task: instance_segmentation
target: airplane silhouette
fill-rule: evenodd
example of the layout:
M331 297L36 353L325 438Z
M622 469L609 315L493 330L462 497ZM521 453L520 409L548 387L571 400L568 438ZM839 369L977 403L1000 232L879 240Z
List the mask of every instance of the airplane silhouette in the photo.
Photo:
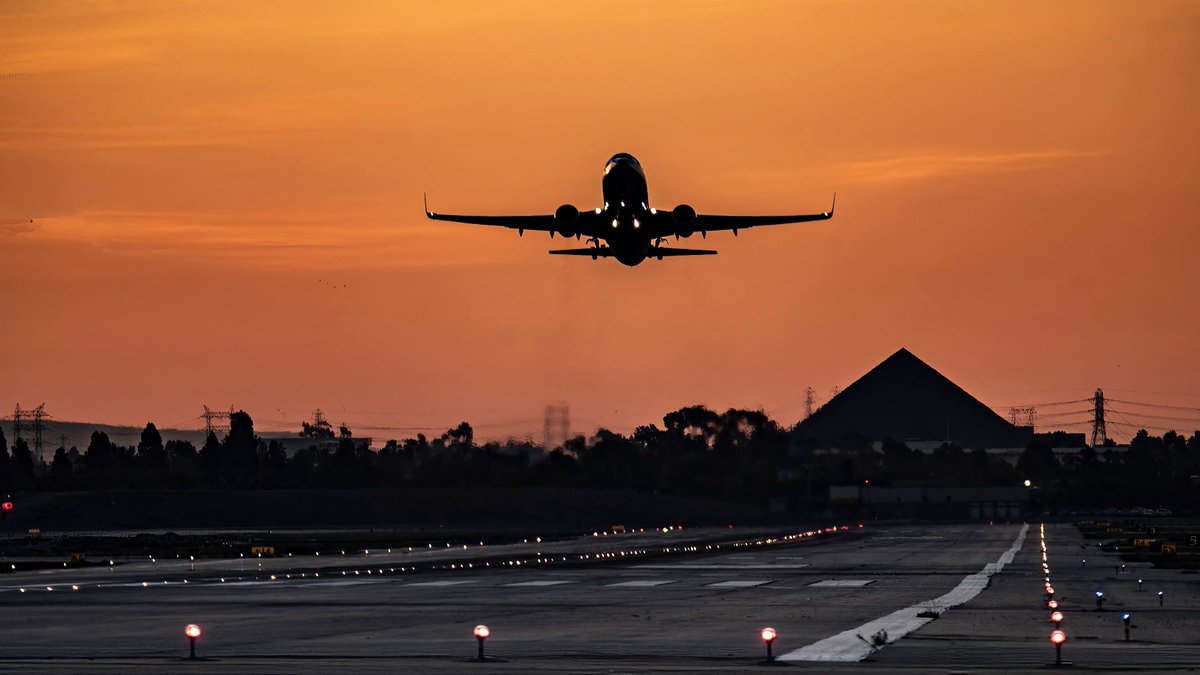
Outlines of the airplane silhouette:
M639 161L628 153L617 153L605 163L602 185L604 205L593 210L581 211L573 205L563 204L551 215L506 216L441 214L429 210L426 196L425 213L429 219L505 227L517 230L521 236L525 230L549 232L552 239L556 232L564 237L587 238L587 248L551 250L549 254L614 258L625 265L635 266L648 258L661 259L674 256L715 255L716 250L670 248L666 246L666 237L686 238L697 232L704 238L709 231L731 230L736 237L738 230L759 226L827 220L833 217L836 200L828 212L804 215L760 216L700 215L689 205L681 204L666 212L649 206L645 173Z

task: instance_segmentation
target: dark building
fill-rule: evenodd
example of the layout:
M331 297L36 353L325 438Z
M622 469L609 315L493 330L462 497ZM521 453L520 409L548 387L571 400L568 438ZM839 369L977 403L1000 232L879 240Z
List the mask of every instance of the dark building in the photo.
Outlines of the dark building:
M818 447L845 447L855 443L891 440L912 443L951 442L961 447L973 449L1004 448L1024 448L1032 438L1032 428L1015 426L906 349L901 348L829 401L797 426L794 438L797 443Z

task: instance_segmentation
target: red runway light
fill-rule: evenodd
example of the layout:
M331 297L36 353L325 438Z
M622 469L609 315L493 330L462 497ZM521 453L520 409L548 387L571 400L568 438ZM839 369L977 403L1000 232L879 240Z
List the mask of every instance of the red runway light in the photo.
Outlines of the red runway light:
M486 639L490 634L489 628L485 625L477 625L473 631L474 636L480 639Z
M1051 633L1050 637L1050 641L1054 644L1059 645L1066 641L1066 637L1064 632L1060 630L1056 630Z
M774 628L768 627L761 630L761 637L763 641L770 643L776 639L777 634Z
M1059 604L1057 601L1052 599L1048 602L1048 606L1051 610L1055 610L1058 608Z
M5 501L0 507L3 511L11 511L15 508L13 502L9 501Z
M1056 624L1060 623L1064 617L1061 611L1057 611L1052 612L1050 616L1051 621Z
M195 639L199 637L202 633L201 629L198 625L194 624L190 624L186 626L184 631L186 636L191 639Z

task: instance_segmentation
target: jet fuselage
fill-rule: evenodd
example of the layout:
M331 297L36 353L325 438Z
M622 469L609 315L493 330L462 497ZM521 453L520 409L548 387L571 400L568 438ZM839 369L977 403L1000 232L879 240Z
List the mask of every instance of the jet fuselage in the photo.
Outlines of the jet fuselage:
M652 243L648 228L642 226L650 220L645 215L649 213L647 184L644 171L637 159L626 153L617 153L605 163L602 185L604 204L602 212L608 225L601 236L613 251L613 257L625 265L635 266L644 260Z

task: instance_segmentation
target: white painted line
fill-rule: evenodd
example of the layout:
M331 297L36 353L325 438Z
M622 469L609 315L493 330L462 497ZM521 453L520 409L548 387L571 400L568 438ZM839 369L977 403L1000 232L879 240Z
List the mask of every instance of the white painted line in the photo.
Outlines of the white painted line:
M774 580L729 580L710 584L706 584L706 587L715 588L742 588L759 586L771 583Z
M575 580L540 580L538 581L531 581L506 584L504 585L508 587L537 587L552 586L564 584L577 583Z
M650 579L648 580L637 580L606 584L606 587L651 587L675 583L677 583L673 580Z
M928 610L942 611L966 602L977 596L987 585L991 576L998 573L1011 562L1022 545L1029 527L1025 523L1009 549L1005 551L995 563L988 563L980 572L967 576L952 590L936 599L908 607L780 656L779 661L833 661L852 662L861 661L874 651L864 640L882 631L886 631L889 645L933 619L915 616L920 612Z
M830 579L816 582L808 585L811 587L863 587L874 582L876 580L848 579Z
M404 585L407 586L415 586L442 587L451 586L474 583L476 582L473 580L441 580L437 581L414 582Z
M748 571L763 570L794 570L809 567L808 563L788 563L784 564L762 563L723 564L719 563L660 563L656 564L647 564L635 566L636 569L681 570L744 570Z

